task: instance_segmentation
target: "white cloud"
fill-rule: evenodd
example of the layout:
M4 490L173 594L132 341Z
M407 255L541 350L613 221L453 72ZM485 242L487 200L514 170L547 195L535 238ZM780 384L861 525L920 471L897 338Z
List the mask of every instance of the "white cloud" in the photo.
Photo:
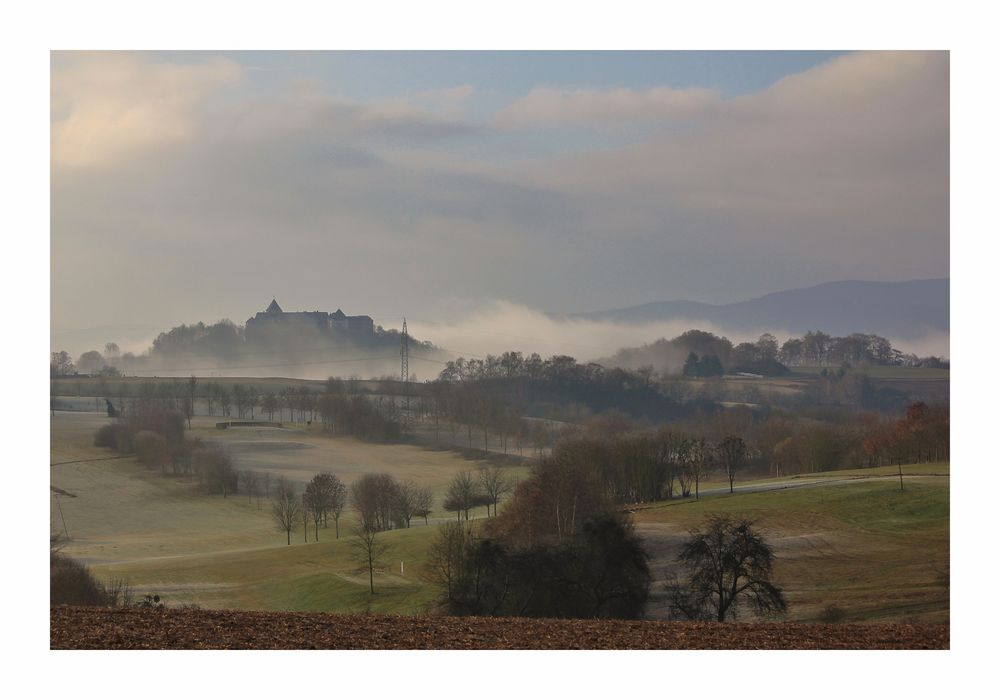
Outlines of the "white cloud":
M54 55L51 76L52 121L51 130L52 166L58 169L88 168L112 163L124 157L192 139L196 126L195 109L199 101L221 86L237 82L242 74L239 64L218 57L199 64L185 65L152 61L132 53L64 53Z
M768 250L792 260L819 259L844 276L872 276L863 266L870 262L903 270L901 277L933 276L947 258L949 125L947 53L853 53L784 79L760 93L716 103L688 128L625 148L601 150L535 163L524 181L595 201L595 225L640 235L659 230L678 239L685 221L699 219L699 243L733 254ZM861 248L870 252L858 259Z

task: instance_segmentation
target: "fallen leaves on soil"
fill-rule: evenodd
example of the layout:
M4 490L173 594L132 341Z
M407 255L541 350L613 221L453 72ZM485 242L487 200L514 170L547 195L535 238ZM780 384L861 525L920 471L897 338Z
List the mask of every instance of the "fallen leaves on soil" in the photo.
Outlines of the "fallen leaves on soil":
M477 618L175 609L94 608L53 606L50 611L50 647L54 649L949 649L949 625L872 624L732 623L504 618Z

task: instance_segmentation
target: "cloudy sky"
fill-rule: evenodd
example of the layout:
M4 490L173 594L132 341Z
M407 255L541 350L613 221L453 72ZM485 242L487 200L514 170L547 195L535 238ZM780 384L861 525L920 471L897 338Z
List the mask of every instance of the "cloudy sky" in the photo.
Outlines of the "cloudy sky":
M947 53L724 52L592 53L53 53L51 62L51 315L53 348L77 352L113 339L125 346L146 343L154 329L227 317L241 324L275 296L286 310L319 309L371 314L379 324L394 328L402 317L438 321L496 301L549 312L588 311L670 299L724 302L841 279L901 280L949 276L949 63Z

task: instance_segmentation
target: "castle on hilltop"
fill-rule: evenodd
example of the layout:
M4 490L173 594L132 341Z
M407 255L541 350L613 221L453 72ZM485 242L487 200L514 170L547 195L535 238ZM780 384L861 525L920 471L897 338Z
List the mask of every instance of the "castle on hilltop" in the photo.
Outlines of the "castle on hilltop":
M265 311L257 313L246 322L246 332L249 341L253 336L265 336L277 332L288 331L305 327L311 328L333 335L353 337L371 337L374 333L374 323L372 317L365 315L348 316L340 309L332 313L320 311L304 312L284 312L274 298L273 299Z

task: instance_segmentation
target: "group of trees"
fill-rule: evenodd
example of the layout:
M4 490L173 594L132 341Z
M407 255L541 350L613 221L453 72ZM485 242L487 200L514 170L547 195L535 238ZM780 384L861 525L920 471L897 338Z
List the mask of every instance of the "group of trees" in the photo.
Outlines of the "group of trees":
M580 465L567 465L568 471L550 460L544 460L528 478L519 483L505 509L485 522L481 537L472 522L459 520L441 525L430 553L430 577L443 588L442 606L450 614L558 617L641 617L651 581L648 557L627 516L619 513L589 469Z
M643 615L651 583L648 555L629 518L617 504L623 500L617 479L627 470L628 456L648 450L668 452L670 461L699 440L663 432L657 435L620 435L605 442L584 440L558 445L552 457L539 461L528 478L518 483L504 511L478 525L462 519L441 525L429 554L429 577L442 588L441 606L448 614L554 617L596 617L637 618ZM690 533L667 587L672 616L723 621L737 616L738 609L749 608L761 615L781 614L787 607L782 590L772 581L774 552L748 519L715 516ZM734 435L715 446L716 460L730 475L736 471L746 446ZM618 455L606 464L592 458L599 451Z
M431 551L431 575L442 584L444 592L442 603L448 614L574 618L640 618L643 614L651 580L647 553L628 521L606 512L584 518L578 531L558 542L539 544L529 548L512 548L502 540L490 537L478 539L467 525L454 522L443 524Z
M590 464L611 497L618 503L634 503L698 495L700 484L710 472L724 476L732 485L741 473L778 476L851 468L863 468L914 461L937 461L949 458L949 412L947 407L916 402L903 412L892 416L834 408L804 412L739 407L698 416L655 429L621 414L609 413L563 431L547 456L541 459L559 464Z
M319 391L306 386L287 386L277 390L265 389L251 382L228 384L216 381L200 381L193 376L188 379L108 382L100 379L96 391L116 405L117 412L127 416L154 408L161 411L181 413L188 421L197 414L255 420L266 416L268 420L285 421L311 422L321 417L325 430L375 441L396 441L402 436L404 421L400 407L393 397L370 396L360 391L356 381L328 380Z
M717 355L707 355L700 357L694 352L690 352L684 364L682 371L684 376L697 377L701 377L722 376L725 372L721 362Z
M894 365L920 367L947 368L948 362L934 356L922 358L912 354L906 354L892 346L891 342L885 338L874 334L853 333L842 337L832 336L820 331L811 331L799 338L790 338L783 343L778 356L783 363L792 366L819 366Z
M122 352L115 342L106 343L103 353L94 349L83 353L74 364L67 352L52 353L51 376L68 376L77 373L115 375L156 372L158 368L189 364L193 361L209 362L221 365L268 356L268 365L286 358L291 363L301 361L303 352L315 354L338 350L364 354L382 354L399 349L400 331L376 326L372 334L333 334L321 331L311 324L289 324L276 334L259 333L247 335L245 327L224 319L212 324L198 323L178 326L157 335L149 349L143 353ZM439 352L431 343L409 337L410 348L429 356Z
M319 541L319 526L328 527L328 521L331 515L335 522L336 538L340 536L339 521L347 502L347 488L339 478L327 471L314 476L306 485L303 493L299 494L292 483L283 477L277 478L271 499L271 511L273 519L280 530L286 533L286 544L291 545L291 533L301 522L303 529L303 539L308 542L308 528L311 521L314 529L314 541Z
M121 354L119 346L115 342L110 342L105 345L105 351L103 355L98 350L93 350L82 353L74 365L71 355L64 350L50 353L50 378L73 376L78 374L93 375L105 377L118 377L122 376L121 366L123 357L134 358L131 353Z
M511 492L515 484L504 467L495 464L479 468L478 473L461 472L454 477L448 487L443 505L444 509L455 513L460 522L463 516L467 522L472 508L486 506L488 518L492 507L493 515L497 514L498 504L505 495Z
M946 408L939 406L930 406L923 402L917 402L908 407L904 416L896 420L871 417L863 443L863 448L872 466L921 462L932 462L948 460L950 452L950 417Z
M897 350L886 338L873 334L854 333L839 338L819 331L810 331L801 337L788 339L780 345L774 335L766 332L753 342L734 343L727 338L696 329L685 332L670 340L663 338L644 346L620 350L604 364L635 368L646 366L657 368L666 376L680 372L687 376L714 376L717 372L716 359L726 373L746 372L765 375L787 375L789 366L818 366L827 367L867 365L893 365L946 368L949 362L934 356L923 358ZM698 372L697 362L705 363L707 358L715 358ZM692 353L696 358L693 364L690 359Z
M402 437L405 426L405 418L394 398L378 396L370 398L360 393L355 382L339 380L331 378L325 383L323 392L316 397L317 409L322 419L324 429L337 434L351 435L366 440L382 442L398 441Z
M616 503L640 503L699 494L700 482L717 466L722 464L723 443L664 428L654 431L582 435L565 439L555 445L550 456L542 460L539 470L542 480L566 481L571 473L579 476L579 467L586 467L591 478L597 479L606 494ZM572 514L572 506L563 508L565 513ZM734 477L741 463L732 470ZM576 497L567 495L571 502Z
M410 528L413 518L423 518L426 525L433 508L433 493L430 487L421 487L411 480L399 480L388 474L382 473L366 473L358 478L349 488L349 502L356 514L361 527L379 532L396 528Z
M719 355L707 353L700 357L693 350L689 353L682 368L683 376L702 377L723 376L726 372L735 373L747 373L771 376L780 376L788 374L791 370L779 361L779 349L777 339L769 332L760 336L756 342L743 342L733 346L724 338L700 339L699 344L722 346L726 360L725 367ZM688 339L684 342L691 342L694 333L701 333L692 331L674 340Z
M520 415L546 415L553 418L572 419L577 407L590 415L614 409L656 421L674 420L691 414L701 403L696 400L683 403L662 390L651 367L642 367L632 370L592 363L581 363L571 356L556 355L544 360L537 354L526 356L518 352L506 352L499 356L488 355L483 360L462 358L449 362L430 391L434 402L433 410L470 428L478 423L489 423L505 435L519 436Z

